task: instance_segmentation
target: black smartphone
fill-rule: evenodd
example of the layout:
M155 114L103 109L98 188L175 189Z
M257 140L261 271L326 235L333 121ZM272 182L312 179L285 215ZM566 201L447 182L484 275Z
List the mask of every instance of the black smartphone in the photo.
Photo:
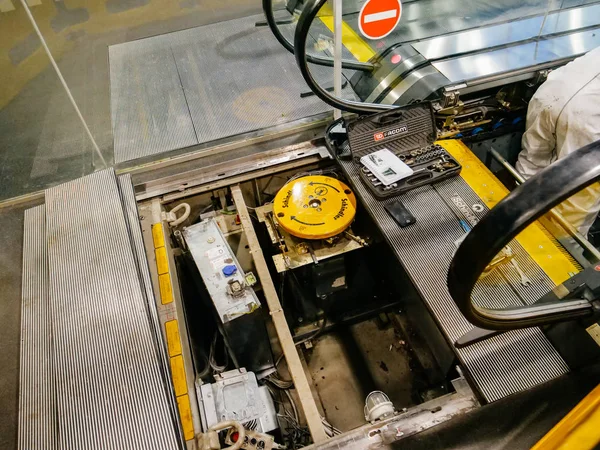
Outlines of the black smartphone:
M412 214L400 201L397 200L392 203L388 204L384 206L388 212L395 220L399 226L403 228L412 224L416 222L416 218Z

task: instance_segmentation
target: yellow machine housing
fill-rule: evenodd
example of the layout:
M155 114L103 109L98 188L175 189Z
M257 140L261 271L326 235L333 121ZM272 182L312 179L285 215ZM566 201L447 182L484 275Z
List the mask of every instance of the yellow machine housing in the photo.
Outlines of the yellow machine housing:
M287 184L279 191L274 200L273 207L274 218L283 229L292 235L300 238L312 240L326 239L338 235L347 229L353 221L356 213L357 202L354 193L347 185L335 178L318 175L314 176L310 175L293 180Z

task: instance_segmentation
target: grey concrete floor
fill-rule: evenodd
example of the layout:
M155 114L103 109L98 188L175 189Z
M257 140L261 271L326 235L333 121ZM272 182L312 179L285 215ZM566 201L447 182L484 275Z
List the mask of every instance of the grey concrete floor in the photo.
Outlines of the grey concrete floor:
M343 432L365 425L364 410L365 399L370 392L380 390L387 394L397 409L407 408L414 405L414 379L416 375L411 369L406 344L397 334L392 325L381 330L374 319L326 334L313 342L314 347L306 354L308 366L328 421Z

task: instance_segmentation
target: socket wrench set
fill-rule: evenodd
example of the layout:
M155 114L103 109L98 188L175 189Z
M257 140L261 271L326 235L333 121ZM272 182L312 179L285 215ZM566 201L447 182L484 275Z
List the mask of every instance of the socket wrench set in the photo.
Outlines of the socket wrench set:
M460 174L461 166L442 146L434 143L437 137L432 107L430 103L418 104L396 109L351 122L347 126L348 139L353 160L360 168L360 177L378 199L389 197Z

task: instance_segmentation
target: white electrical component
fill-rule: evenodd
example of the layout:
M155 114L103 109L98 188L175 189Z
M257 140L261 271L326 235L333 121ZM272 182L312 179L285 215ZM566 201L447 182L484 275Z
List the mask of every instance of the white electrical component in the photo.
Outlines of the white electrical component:
M364 409L365 419L369 422L374 422L378 420L383 419L392 415L395 413L395 408L387 395L380 391L374 391L367 396Z
M199 223L184 229L183 235L217 312L223 323L228 322L245 314L251 313L260 306L260 302L250 284L248 276L244 272L213 217Z
M266 386L258 386L256 375L241 368L242 369L229 371L215 376L216 381L212 384L200 384L198 380L196 387L201 406L201 418L204 431L220 422L232 420L244 424L246 428L250 428L263 433L278 429L275 406Z

